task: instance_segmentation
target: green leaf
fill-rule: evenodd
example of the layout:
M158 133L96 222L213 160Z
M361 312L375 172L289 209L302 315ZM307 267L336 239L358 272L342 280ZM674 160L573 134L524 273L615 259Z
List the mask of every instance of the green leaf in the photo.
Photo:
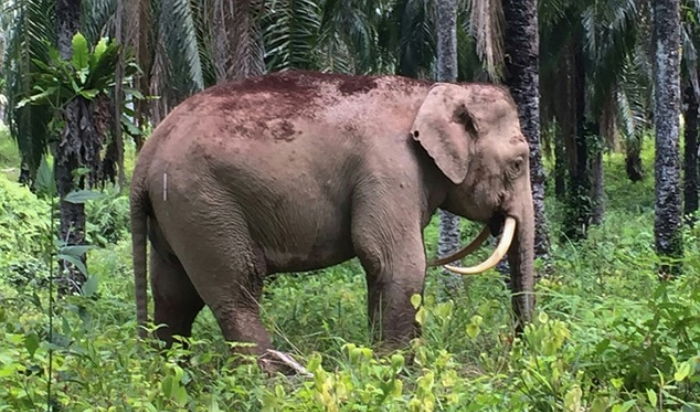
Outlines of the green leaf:
M691 370L691 366L689 362L685 362L681 363L674 375L674 380L678 381L679 382L684 380L684 379L690 375Z
M15 107L18 109L22 108L28 104L31 103L31 98L24 98L20 100Z
M471 319L470 323L467 325L466 330L467 335L472 339L475 339L480 333L480 327L483 321L482 317L478 315L474 315Z
M71 62L72 62L74 68L78 71L88 67L88 62L89 50L86 38L82 34L78 32L74 36L72 40L72 47L73 53Z
M79 167L75 169L71 172L71 173L74 179L86 176L91 172L91 169L87 167Z
M132 88L126 88L125 87L124 92L128 97L129 95L139 100L141 100L145 99L144 95L138 89Z
M610 381L614 388L618 390L621 388L624 383L624 380L620 378L611 378Z
M90 276L84 284L83 283L82 290L82 295L86 297L90 297L94 295L97 291L98 290L99 280L97 276Z
M573 412L581 410L581 405L582 391L580 387L577 385L572 388L566 393L564 403L566 411L573 411Z
M93 56L95 60L99 60L107 48L107 44L108 42L107 38L103 37L99 41L95 47L93 54Z
M612 407L612 412L626 412L632 408L635 405L636 401L635 400L631 400L621 404L617 404Z
M22 99L17 105L16 108L21 108L28 104L32 104L37 103L41 104L48 98L55 93L58 89L57 87L51 86L41 92L37 94L31 95L30 97Z
M650 403L653 407L656 407L658 403L658 398L656 392L652 390L647 388L646 391L648 399Z
M70 193L65 196L63 200L70 203L79 204L85 203L88 201L98 199L103 197L104 195L98 192L87 190L81 190L75 191Z
M78 78L80 82L81 85L85 85L87 79L90 72L89 68L85 67L77 71ZM80 90L76 90L76 92L80 93L81 88Z
M411 296L410 301L414 309L419 309L418 308L421 304L422 299L420 294L415 294Z
M56 185L54 177L53 170L49 166L47 162L45 157L42 157L39 168L38 167L35 183L35 187L38 192L46 195L50 197L55 196L56 192Z
M86 276L88 275L86 266L85 265L80 259L74 256L70 255L67 255L59 254L56 256L60 259L70 263L74 265L82 274Z
M122 115L121 122L124 128L127 133L128 134L132 136L138 136L142 134L140 129L127 117Z
M39 346L39 339L37 335L38 334L32 333L31 334L25 335L25 339L24 340L25 346L29 353L30 357L33 357L36 351Z
M99 90L93 89L85 89L87 90L83 90L79 91L79 95L80 95L89 100L91 100L95 98L100 92Z
M70 256L80 257L84 255L88 250L96 248L92 245L67 245L69 246L64 246L60 248L58 253L66 255L72 255Z

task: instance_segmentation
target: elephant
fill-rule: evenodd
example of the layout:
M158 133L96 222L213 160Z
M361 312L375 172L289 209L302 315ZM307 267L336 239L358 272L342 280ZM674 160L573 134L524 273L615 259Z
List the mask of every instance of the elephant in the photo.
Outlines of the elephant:
M169 345L175 335L190 336L194 319L205 304L212 310L226 340L253 343L242 350L262 361L272 349L270 336L260 321L259 306L266 275L321 269L357 257L366 275L369 323L379 330L375 339L381 347L400 348L421 333L410 297L423 293L428 262L422 232L438 208L486 225L480 237L471 244L434 264L450 263L471 252L492 233L504 232L494 252L484 263L471 268L446 266L461 274L478 273L496 265L507 253L511 272L512 301L518 329L532 318L533 306L533 243L534 223L529 164L529 146L521 130L517 107L507 89L496 85L429 82L398 76L358 76L296 71L284 71L213 86L184 100L158 125L140 151L133 174L130 197L137 321L142 327L147 321L147 242L151 243L150 266L155 323L164 325L155 334Z

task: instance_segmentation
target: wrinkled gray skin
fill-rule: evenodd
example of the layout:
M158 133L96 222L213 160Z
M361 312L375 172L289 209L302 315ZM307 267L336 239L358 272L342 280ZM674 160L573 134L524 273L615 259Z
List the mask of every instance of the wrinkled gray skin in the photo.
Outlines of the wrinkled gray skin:
M380 328L380 340L389 347L401 346L419 333L409 297L423 292L426 264L422 230L438 207L469 219L499 227L505 215L514 216L519 226L509 252L515 308L520 326L529 319L534 304L532 263L533 215L528 162L528 146L520 130L516 107L505 89L487 85L432 84L400 77L359 77L286 72L210 88L184 101L160 124L141 151L134 171L131 199L137 314L140 325L146 321L146 236L151 242L152 289L155 302L155 322L168 325L156 334L170 344L173 334L189 336L194 318L206 303L211 308L227 340L257 343L250 351L259 355L272 346L258 315L264 277L274 273L320 269L358 256L366 273L370 322Z

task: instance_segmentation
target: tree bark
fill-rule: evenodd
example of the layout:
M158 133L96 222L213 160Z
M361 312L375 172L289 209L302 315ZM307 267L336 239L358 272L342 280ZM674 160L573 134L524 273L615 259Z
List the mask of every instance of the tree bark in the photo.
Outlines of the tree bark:
M457 7L456 0L441 0L436 3L437 27L437 80L443 82L455 82L457 78L457 40L456 23ZM440 232L438 246L438 255L442 257L447 255L458 248L460 239L459 217L440 209ZM441 278L443 284L442 291L449 296L454 296L462 284L462 280L459 276L443 270Z
M591 161L592 183L591 199L593 208L591 218L591 223L595 225L600 225L603 220L605 212L604 178L603 152L604 146L603 138L598 135L595 144L591 151Z
M84 205L66 202L63 198L75 188L73 173L80 165L79 152L75 150L74 143L80 134L78 129L82 122L81 98L75 98L64 109L64 116L66 124L60 140L56 146L54 163L55 175L58 193L60 197L60 220L59 233L60 239L69 245L83 244L85 239L85 218ZM78 30L80 22L81 0L57 0L55 8L57 37L59 53L63 59L70 60L72 53L72 38ZM62 273L59 283L59 293L65 294L79 292L86 277L73 265L66 263L61 266Z
M698 180L700 176L698 174L698 125L699 103L693 86L688 82L684 92L685 104L685 111L684 115L685 123L685 129L684 178L684 211L687 223L692 226L695 222L693 215L698 209Z
M654 78L655 85L654 92L654 118L656 130L655 180L656 184L655 223L655 241L656 251L660 256L673 259L682 257L683 249L681 233L682 209L679 150L679 121L681 97L680 86L680 9L679 0L655 0L654 5L654 37L655 45ZM680 265L668 259L659 268L659 273L663 278L680 273Z
M550 245L546 219L544 198L545 194L545 172L541 157L540 129L539 74L539 34L537 8L537 0L503 0L503 7L505 23L506 82L518 106L521 126L530 146L530 171L535 217L535 257L547 257Z
M124 157L123 136L121 123L123 100L123 89L122 85L124 78L124 66L125 62L124 55L125 38L124 25L124 20L126 11L124 3L125 0L117 0L117 4L115 20L115 29L117 41L120 47L117 66L115 74L114 102L113 121L112 125L113 133L113 145L116 152L116 161L118 169L118 182L120 190L124 190L126 186L126 176L124 168Z
M585 237L587 229L590 223L591 209L591 187L589 165L589 149L585 118L585 91L586 80L585 65L582 40L579 32L570 45L570 50L567 56L567 67L572 73L568 83L570 101L568 105L571 111L569 118L571 122L571 134L567 151L569 155L569 192L567 196L567 203L563 234L570 239L580 239Z
M626 142L626 172L630 181L635 182L641 181L644 177L644 172L641 157L641 147L642 145L640 136Z
M149 0L120 0L125 18L123 22L125 34L124 41L129 48L142 72L134 76L134 87L144 95L150 94L150 78L152 73L154 50L152 45L155 40L151 28L153 23L151 5ZM150 102L144 99L134 101L134 116L138 126L144 128L150 124L149 113ZM135 136L134 139L137 151L143 144L143 136Z
M558 123L554 139L555 164L554 168L555 180L555 195L558 200L563 201L566 195L566 186L567 170L565 146L565 139L563 133L559 124Z

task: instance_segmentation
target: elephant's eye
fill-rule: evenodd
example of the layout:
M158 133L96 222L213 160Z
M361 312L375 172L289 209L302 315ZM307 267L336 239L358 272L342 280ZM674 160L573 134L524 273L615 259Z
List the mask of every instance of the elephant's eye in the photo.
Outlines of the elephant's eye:
M510 173L512 178L518 177L522 172L523 170L524 160L522 157L518 157L512 162L511 167L511 173Z

